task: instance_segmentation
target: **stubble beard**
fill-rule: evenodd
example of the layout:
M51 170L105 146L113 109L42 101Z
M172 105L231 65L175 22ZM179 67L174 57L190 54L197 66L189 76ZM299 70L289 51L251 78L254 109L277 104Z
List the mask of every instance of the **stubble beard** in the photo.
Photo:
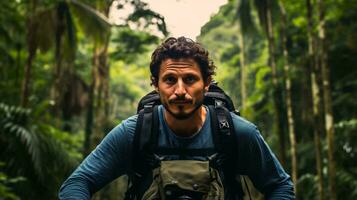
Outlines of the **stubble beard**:
M194 106L195 106L193 110L191 112L187 113L179 112L181 113L175 113L170 109L168 104L167 103L163 104L164 107L166 111L168 111L170 115L174 117L175 119L180 120L184 120L188 119L193 116L196 111L203 105L203 99L201 100L196 102ZM184 109L183 106L178 106L180 111Z

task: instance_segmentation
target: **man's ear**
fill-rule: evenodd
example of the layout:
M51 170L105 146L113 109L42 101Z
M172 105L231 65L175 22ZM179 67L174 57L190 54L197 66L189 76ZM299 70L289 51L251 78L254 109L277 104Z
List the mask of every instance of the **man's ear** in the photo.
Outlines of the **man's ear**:
M209 76L206 81L205 84L205 88L204 86L205 92L208 92L208 90L212 80L212 76Z
M150 77L151 81L151 85L155 87L154 88L156 92L159 92L158 86L158 82L157 81L153 76Z

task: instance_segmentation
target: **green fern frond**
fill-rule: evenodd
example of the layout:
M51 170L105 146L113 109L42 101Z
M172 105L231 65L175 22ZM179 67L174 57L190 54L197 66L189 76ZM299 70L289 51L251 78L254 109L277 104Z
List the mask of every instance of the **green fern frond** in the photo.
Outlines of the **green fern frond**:
M34 192L34 197L39 194L47 199L47 197L55 195L62 182L64 177L68 175L78 163L76 159L72 156L73 146L66 147L63 138L59 137L60 134L72 139L69 134L61 131L52 126L47 124L41 120L40 110L45 110L42 106L34 108L34 111L15 106L7 105L0 102L0 154L2 159L7 165L3 167L5 171L15 177L25 177L27 186L29 184L32 186L23 188L22 186L18 185L21 191L20 193L26 194L30 192Z
M0 113L4 113L6 117L1 121L0 126L2 127L1 132L3 135L11 139L12 143L13 142L17 144L14 146L23 145L26 147L27 151L26 153L30 156L33 166L37 175L43 180L42 174L41 163L42 163L41 158L41 152L39 148L40 145L38 139L35 134L34 134L26 128L26 123L18 123L26 121L25 118L29 117L30 110L22 108L21 107L9 106L0 103ZM15 159L17 158L12 158Z

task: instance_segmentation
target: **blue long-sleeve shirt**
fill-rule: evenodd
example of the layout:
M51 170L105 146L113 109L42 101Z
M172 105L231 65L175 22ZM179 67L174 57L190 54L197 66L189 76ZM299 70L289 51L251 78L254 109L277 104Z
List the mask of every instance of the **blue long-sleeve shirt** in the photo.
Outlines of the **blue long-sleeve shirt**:
M89 199L94 193L113 180L120 176L129 172L129 164L131 163L132 145L137 119L137 115L129 118L113 129L93 151L88 156L63 184L59 193L59 199ZM238 165L237 173L241 175L247 175L251 180L256 188L264 194L266 199L294 199L293 185L289 176L284 170L260 134L255 125L232 113L232 117L237 143L237 150L236 157ZM163 113L164 108L160 105L159 110L159 119L160 123L159 128L159 147L169 147L171 148L180 147L196 149L203 148L210 148L214 147L211 130L211 122L208 108L205 122L199 132L190 137L179 137L172 132L164 120Z

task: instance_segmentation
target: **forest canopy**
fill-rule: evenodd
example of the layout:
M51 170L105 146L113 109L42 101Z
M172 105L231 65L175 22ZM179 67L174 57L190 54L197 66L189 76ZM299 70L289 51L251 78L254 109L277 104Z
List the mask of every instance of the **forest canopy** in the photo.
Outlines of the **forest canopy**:
M78 165L100 142L108 132L128 117L136 113L137 104L141 97L153 89L150 83L149 63L151 54L157 45L170 35L165 22L165 17L150 8L145 1L133 0L111 0L107 1L87 0L19 0L15 1L0 1L0 199L56 199L60 185ZM353 99L357 99L357 23L357 0L273 1L229 0L201 29L200 35L196 38L209 52L218 69L214 78L233 100L243 117L256 124L283 166L294 180L297 199L357 199L357 106ZM127 186L124 176L96 194L97 199L116 199L125 193ZM120 11L129 5L134 9L120 25L109 22L108 17L114 5ZM261 195L249 184L255 199L262 199Z

